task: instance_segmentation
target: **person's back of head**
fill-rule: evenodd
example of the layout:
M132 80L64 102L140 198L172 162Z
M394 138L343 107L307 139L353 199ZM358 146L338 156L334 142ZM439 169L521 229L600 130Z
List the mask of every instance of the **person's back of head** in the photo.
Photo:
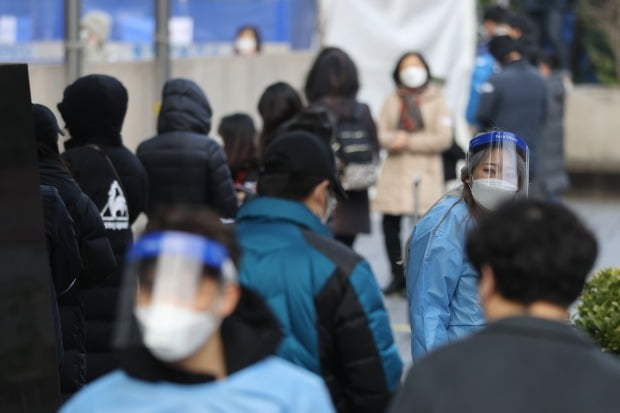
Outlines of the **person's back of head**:
M520 200L504 204L484 217L479 224L468 236L466 249L471 262L481 275L480 299L488 319L499 319L501 315L536 314L530 311L536 305L542 305L555 310L548 313L552 319L554 314L563 314L580 293L597 256L597 241L592 233L573 212L561 204L532 200Z
M267 87L259 99L257 108L263 123L259 140L260 152L262 153L266 147L274 139L276 130L284 123L300 113L303 109L303 103L299 94L292 86L285 82L276 82Z
M169 79L165 84L162 91L162 102L157 123L157 129L159 134L170 132L192 132L207 135L211 129L212 110L206 95L199 85L192 80L181 78Z
M121 131L128 104L128 93L123 84L116 78L101 74L92 74L80 78L65 88L62 101L57 105L60 112L71 135L72 140L78 143L87 143L95 139L98 143L115 144L121 144Z
M282 126L282 134L287 132L298 131L305 131L317 136L326 143L330 145L333 143L336 126L336 121L333 114L326 108L321 105L310 105L295 117Z
M500 65L505 65L510 62L515 60L519 60L522 56L520 51L518 41L507 35L502 35L498 36L494 36L489 43L489 51L491 54Z
M33 103L32 107L35 135L38 156L40 160L50 158L58 159L60 158L58 146L58 136L59 134L64 136L64 132L59 128L56 118L51 110L44 105Z
M318 137L304 131L287 132L274 140L267 148L264 154L262 167L257 186L258 195L280 198L304 203L318 216L325 219L330 215L332 206L330 202L334 200L332 194L341 198L347 197L338 179L333 152L329 146Z
M307 75L304 90L305 95L308 102L312 103L326 97L347 98L355 98L359 89L359 83L358 72L354 62L348 54L341 49L333 47L329 47L322 50L317 56Z
M218 128L218 135L223 139L224 148L230 168L234 171L238 169L249 168L255 168L257 165L256 140L256 130L252 118L248 115L244 113L235 113L230 115L223 117Z

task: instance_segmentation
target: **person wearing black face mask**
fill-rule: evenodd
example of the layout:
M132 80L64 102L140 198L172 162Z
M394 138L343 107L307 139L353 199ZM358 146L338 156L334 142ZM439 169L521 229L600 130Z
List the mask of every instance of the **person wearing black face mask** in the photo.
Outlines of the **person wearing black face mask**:
M495 36L490 43L490 51L496 59L502 66L502 72L492 76L482 87L482 95L476 116L483 128L509 130L524 139L530 149L530 163L533 179L537 169L538 157L538 147L541 139L542 129L546 120L547 88L544 80L537 70L528 63L519 51L517 42L509 36ZM532 192L536 193L536 185L532 185Z

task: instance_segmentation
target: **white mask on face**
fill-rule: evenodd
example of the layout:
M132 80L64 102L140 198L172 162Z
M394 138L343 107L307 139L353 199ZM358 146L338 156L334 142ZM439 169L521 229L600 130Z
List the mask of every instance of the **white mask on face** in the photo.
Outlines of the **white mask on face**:
M327 199L326 201L325 212L322 221L323 223L327 223L328 221L331 217L337 205L337 200L329 191L326 195Z
M513 198L517 191L517 186L501 179L489 178L482 179L474 180L471 189L474 200L480 205L488 210L493 210L501 203L510 199Z
M423 68L417 67L409 67L401 71L399 74L400 81L406 86L410 88L416 88L421 86L425 84L428 79L428 75L427 71Z
M236 47L239 53L243 55L251 54L256 52L257 47L257 43L255 39L248 37L240 37L236 42Z
M176 362L187 358L197 352L217 330L221 323L221 318L210 311L206 312L201 312L181 307L164 304L153 305L136 307L134 311L142 334L144 344L154 356L165 362Z

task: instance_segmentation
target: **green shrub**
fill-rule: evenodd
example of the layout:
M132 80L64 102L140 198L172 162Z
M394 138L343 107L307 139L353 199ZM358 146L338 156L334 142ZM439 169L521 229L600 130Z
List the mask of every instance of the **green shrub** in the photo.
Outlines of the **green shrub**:
M579 303L575 320L575 324L590 335L606 351L620 355L620 268L607 268L600 271L587 282Z

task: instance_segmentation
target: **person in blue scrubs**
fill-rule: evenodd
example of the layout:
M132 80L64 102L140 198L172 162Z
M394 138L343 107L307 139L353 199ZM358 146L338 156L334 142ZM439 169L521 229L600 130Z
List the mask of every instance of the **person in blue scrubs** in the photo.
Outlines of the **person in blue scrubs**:
M485 320L478 299L477 286L479 275L467 258L465 251L465 239L469 230L475 226L478 219L489 210L493 210L502 202L515 197L527 195L528 185L529 152L526 143L516 135L505 131L494 131L480 134L471 140L467 156L467 162L461 173L462 186L448 193L434 205L415 226L406 248L406 258L407 290L410 318L412 326L411 349L414 362L431 350L471 334L484 326Z
M121 369L104 376L82 389L61 409L62 413L85 412L262 412L266 413L305 412L334 412L326 386L320 377L273 355L282 337L278 322L261 297L238 285L236 267L240 254L231 229L223 225L217 216L207 211L178 207L162 212L150 221L145 232L128 254L116 341L119 351Z

